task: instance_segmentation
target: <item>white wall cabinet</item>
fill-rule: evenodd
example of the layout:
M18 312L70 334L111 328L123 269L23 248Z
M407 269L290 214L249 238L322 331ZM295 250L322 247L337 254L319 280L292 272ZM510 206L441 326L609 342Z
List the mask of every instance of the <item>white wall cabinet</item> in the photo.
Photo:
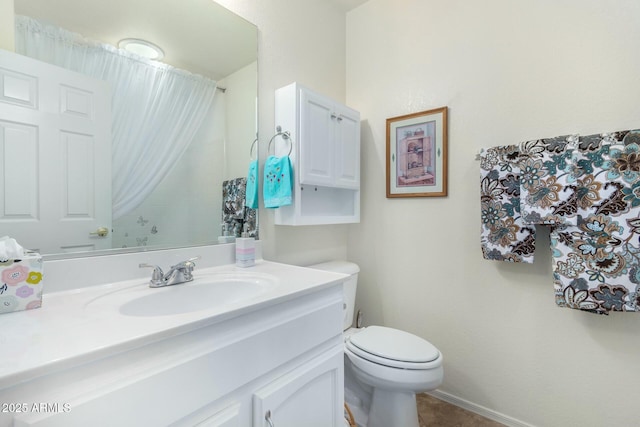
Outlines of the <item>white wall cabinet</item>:
M360 136L359 121L359 113L312 91L299 87L300 114L299 116L300 184L306 184L359 190L359 162L360 158L359 145ZM288 93L279 101L286 103L291 101L285 97Z
M344 425L343 400L342 284L330 287L184 333L143 346L117 352L111 356L54 372L43 369L41 376L0 390L0 402L26 403L30 408L12 407L13 413L0 413L0 427L132 426L177 426L238 427L269 426L264 414L268 411L275 426L340 427ZM42 411L34 411L32 405L39 403L50 405Z
M359 222L360 210L360 116L358 112L327 97L317 93L297 83L293 83L276 91L275 100L275 123L284 131L288 131L292 138L288 140L277 138L275 145L275 155L280 156L286 155L291 149L291 159L294 172L293 205L276 209L275 223L279 225L302 225L352 223Z

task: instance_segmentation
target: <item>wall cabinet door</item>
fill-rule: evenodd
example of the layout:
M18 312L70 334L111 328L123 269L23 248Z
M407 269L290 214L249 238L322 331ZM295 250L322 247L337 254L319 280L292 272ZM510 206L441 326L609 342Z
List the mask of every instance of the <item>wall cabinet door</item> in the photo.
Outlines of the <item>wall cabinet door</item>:
M305 184L325 186L331 186L334 180L333 176L334 134L335 115L333 105L323 97L309 91L301 90L300 97L300 149L301 153L300 164L300 183Z
M334 147L334 162L335 166L334 177L334 186L342 188L359 189L360 183L360 119L358 113L342 105L335 105Z
M269 427L273 426L282 427L336 427L345 425L342 411L344 396L342 384L343 368L343 353L341 346L328 351L306 364L277 379L253 394L253 427Z
M304 184L353 189L358 189L360 181L360 120L358 112L311 91L300 88L300 183Z

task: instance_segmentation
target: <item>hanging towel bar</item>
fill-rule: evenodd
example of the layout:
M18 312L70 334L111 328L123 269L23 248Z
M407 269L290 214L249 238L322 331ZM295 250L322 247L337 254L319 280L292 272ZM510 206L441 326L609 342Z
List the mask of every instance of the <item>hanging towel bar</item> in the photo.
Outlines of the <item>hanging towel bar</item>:
M270 139L267 150L267 154L268 152L269 154L272 143L275 139L276 137L281 136L284 140L288 140L289 142L289 151L287 155L288 156L290 156L292 152L293 145L293 141L292 139L289 131L282 131L281 125L280 127L279 124L276 128L276 134ZM275 153L275 147L274 149L274 155Z
M567 143L567 148L572 149L576 149L578 145L579 141L579 134L571 134L565 138ZM615 142L614 137L614 133L604 133L600 135L607 144L612 144ZM481 161L481 152L477 152L475 156L475 161Z

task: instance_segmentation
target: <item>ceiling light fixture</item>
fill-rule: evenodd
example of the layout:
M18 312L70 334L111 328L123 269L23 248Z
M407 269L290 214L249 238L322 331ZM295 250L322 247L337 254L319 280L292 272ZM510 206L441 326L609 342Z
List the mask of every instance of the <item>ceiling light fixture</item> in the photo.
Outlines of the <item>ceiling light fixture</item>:
M130 38L119 40L118 47L146 58L154 60L160 60L164 58L164 53L162 49L158 46L148 41L142 39Z

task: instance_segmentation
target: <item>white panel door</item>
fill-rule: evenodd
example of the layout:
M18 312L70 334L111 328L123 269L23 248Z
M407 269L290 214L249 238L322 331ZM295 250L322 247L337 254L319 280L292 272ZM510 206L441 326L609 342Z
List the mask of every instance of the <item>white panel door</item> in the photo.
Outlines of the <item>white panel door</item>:
M56 253L111 248L111 100L110 89L107 83L26 57L0 50L0 235L11 235L24 247L46 253ZM109 231L106 236L91 234L102 226Z
M345 106L336 105L336 115L335 146L335 179L334 184L336 187L352 189L359 189L360 183L360 118L359 113Z
M300 183L314 185L329 186L333 185L333 147L335 116L332 103L323 97L306 90L302 89L300 94Z

